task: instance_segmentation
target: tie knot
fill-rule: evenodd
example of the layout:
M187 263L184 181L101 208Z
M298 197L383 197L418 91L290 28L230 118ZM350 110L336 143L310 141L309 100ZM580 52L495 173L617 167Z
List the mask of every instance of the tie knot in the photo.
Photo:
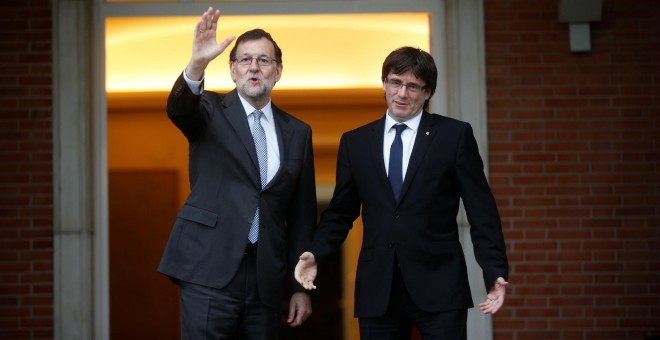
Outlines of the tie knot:
M265 114L260 110L256 110L253 112L254 118L255 121L260 121L261 117Z
M404 131L407 127L407 125L403 124L398 124L394 125L394 127L396 129L396 133L397 135L401 135L402 131Z

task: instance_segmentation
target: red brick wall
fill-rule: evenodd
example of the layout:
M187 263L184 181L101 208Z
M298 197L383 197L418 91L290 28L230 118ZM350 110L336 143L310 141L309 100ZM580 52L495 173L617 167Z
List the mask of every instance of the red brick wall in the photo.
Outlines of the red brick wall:
M490 180L502 214L511 264L510 289L505 309L494 317L495 339L643 339L650 336L660 336L660 213L660 0L603 0L602 22L591 24L591 53L575 54L570 53L568 25L558 21L558 0L485 0L487 77L490 154Z
M0 339L50 339L53 335L53 252L52 242L53 228L53 202L52 101L52 25L50 0L1 0L0 8Z

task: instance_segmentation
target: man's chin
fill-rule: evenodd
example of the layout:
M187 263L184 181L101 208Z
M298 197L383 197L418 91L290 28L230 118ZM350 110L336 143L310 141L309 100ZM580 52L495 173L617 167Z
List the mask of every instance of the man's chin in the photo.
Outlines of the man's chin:
M394 120L401 121L407 119L409 116L408 112L404 112L397 110L389 110L391 118L396 119Z
M260 85L256 86L247 86L241 93L244 97L257 98L261 98L268 95L267 90L267 89Z

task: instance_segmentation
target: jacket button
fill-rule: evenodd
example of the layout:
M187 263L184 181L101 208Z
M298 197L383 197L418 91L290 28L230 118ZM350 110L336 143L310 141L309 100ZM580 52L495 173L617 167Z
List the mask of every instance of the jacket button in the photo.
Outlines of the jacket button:
M253 223L253 219L251 216L250 218L248 218L247 222L249 223L247 224L252 224Z
M389 248L394 248L395 245L394 242L390 241L392 242L389 242Z

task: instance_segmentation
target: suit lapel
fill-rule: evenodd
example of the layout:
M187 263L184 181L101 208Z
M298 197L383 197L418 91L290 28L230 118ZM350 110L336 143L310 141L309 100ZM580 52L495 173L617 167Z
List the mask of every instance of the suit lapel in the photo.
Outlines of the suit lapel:
M280 165L277 172L271 181L267 184L266 188L268 188L278 181L282 174L287 165L289 145L293 132L294 132L289 123L289 117L271 102L274 122L276 129L276 133L278 141L278 146L280 154Z
M254 148L254 143L248 122L246 113L238 97L236 90L233 90L224 97L222 104L225 109L227 119L234 130L235 131L250 157L258 175L259 165L255 147ZM256 182L260 181L257 177Z
M437 131L437 128L430 118L430 114L428 112L424 111L422 115L411 154L405 176L400 195L399 203L402 201L422 162L426 153L430 147L431 143L434 138Z
M389 189L390 195L393 200L393 195L387 174L385 166L383 154L384 146L384 138L385 116L373 124L372 124L369 132L371 135L367 138L370 145L370 152L376 172L379 181Z

